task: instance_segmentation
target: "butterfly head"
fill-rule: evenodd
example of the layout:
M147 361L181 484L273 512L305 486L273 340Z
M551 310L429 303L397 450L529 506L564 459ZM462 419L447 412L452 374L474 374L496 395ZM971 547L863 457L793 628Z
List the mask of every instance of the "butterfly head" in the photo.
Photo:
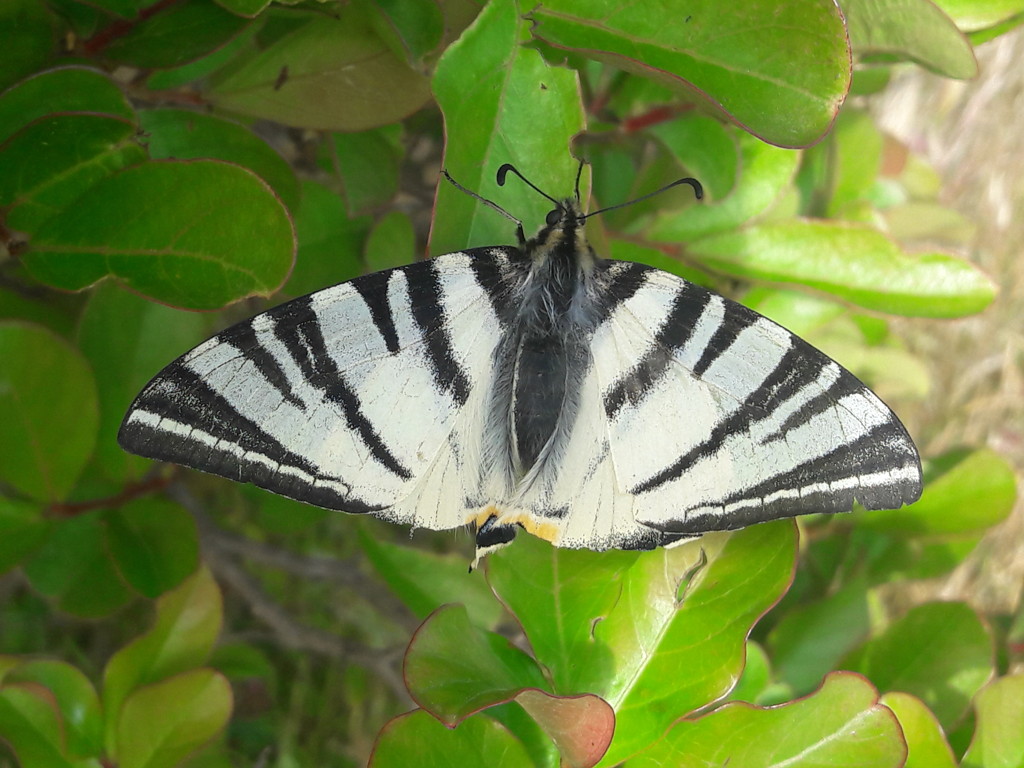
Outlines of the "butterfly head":
M537 262L551 256L560 257L565 261L587 269L597 259L585 236L585 222L588 216L583 213L580 202L572 197L557 201L556 206L547 214L545 224L532 239L524 244L525 251Z

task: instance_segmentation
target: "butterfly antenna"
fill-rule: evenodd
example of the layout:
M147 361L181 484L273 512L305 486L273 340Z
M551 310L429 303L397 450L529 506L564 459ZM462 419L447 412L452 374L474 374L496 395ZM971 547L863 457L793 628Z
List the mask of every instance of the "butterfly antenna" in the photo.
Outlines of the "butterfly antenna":
M559 201L544 192L522 175L513 165L506 163L501 166L497 173L497 182L499 186L504 186L507 175L510 171L521 179L521 180L538 193L555 204L559 208L563 207Z
M453 179L446 169L442 169L442 174L455 188L480 202L499 213L516 224L516 231L518 242L522 245L526 240L522 222L497 204L483 197L477 193L463 186ZM499 185L502 185L504 177L500 172L507 166L503 166L499 171Z
M662 193L676 186L683 184L687 184L691 186L695 193L695 197L699 200L703 198L703 190L702 186L696 179L687 177L677 180L655 191L635 199L586 214L584 218L586 218L634 204L645 200Z

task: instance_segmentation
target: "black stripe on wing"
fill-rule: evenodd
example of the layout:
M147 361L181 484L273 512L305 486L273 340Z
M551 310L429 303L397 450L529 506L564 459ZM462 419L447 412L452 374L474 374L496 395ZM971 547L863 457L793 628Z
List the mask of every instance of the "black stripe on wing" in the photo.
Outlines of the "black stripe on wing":
M455 356L450 335L445 325L445 315L441 282L442 277L432 260L419 265L425 268L407 272L407 287L412 314L426 344L427 359L430 363L434 379L440 389L448 391L459 406L464 405L469 395L469 380Z
M696 325L711 299L711 294L698 286L686 283L674 297L669 314L655 335L654 342L641 360L613 383L604 396L604 406L607 417L612 420L621 408L628 404L633 405L639 402L671 365L678 350L682 349L690 338Z
M894 509L917 500L921 493L919 457L908 435L898 422L877 425L852 442L840 445L826 455L809 460L784 473L773 476L755 485L738 490L720 500L711 500L707 507L721 505L718 510L703 514L692 514L681 520L659 521L658 529L685 534L692 534L714 530L731 530L767 520L811 513L829 513L850 512L855 500L867 509ZM859 477L879 477L879 481L862 485L843 483Z
M269 313L275 319L274 328L275 336L286 348L308 384L323 393L325 400L338 406L349 428L358 435L376 461L401 479L410 479L413 475L397 458L383 440L373 424L366 416L357 393L347 382L327 348L319 318L312 306L312 298L308 296L293 301ZM288 322L276 322L286 318Z
M172 462L242 482L250 482L262 488L322 507L356 513L370 512L380 508L366 503L348 491L340 492L326 485L314 484L318 479L346 487L340 478L327 477L304 458L287 448L255 422L243 416L223 397L180 362L174 362L154 379L134 402L119 430L118 441L122 448L148 458ZM157 419L168 420L172 424L151 423ZM193 430L202 433L203 438L193 435Z
M774 412L808 386L813 386L827 366L833 366L838 374L830 386L801 406L761 443L767 443L785 434L791 427L804 423L834 405L841 398L849 394L867 390L861 382L798 337L792 336L792 344L774 369L766 372L766 378L750 393L739 407L718 423L707 437L658 473L634 488L633 493L647 492L681 477L697 462L714 455L731 435L749 431L752 426L765 419L771 418Z

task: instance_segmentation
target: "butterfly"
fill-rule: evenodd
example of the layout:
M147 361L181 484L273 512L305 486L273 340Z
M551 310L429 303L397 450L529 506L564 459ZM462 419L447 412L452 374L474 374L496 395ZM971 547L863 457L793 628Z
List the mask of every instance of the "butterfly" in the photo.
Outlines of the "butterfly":
M855 500L868 509L896 508L921 496L920 457L907 431L888 407L850 372L775 322L682 278L642 264L604 259L589 245L584 231L585 215L578 196L561 200L547 196L507 163L497 172L500 186L511 171L554 204L538 234L528 240L518 219L474 193L469 193L517 223L518 245L473 248L361 277L282 304L225 330L165 367L137 396L120 427L119 444L130 452L220 475L318 506L433 530L473 527L477 559L512 541L519 527L560 547L642 549L672 545L707 533L805 513L850 511ZM681 178L688 185L701 197L699 182Z

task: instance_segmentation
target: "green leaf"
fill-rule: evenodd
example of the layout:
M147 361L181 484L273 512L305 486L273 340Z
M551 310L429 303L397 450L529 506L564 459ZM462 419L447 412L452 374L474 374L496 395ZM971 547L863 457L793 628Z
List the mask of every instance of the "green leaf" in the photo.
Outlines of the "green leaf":
M423 710L414 710L391 720L379 733L369 763L369 768L406 768L411 765L420 768L522 768L531 764L525 748L504 726L491 719L483 717L470 718L454 729L447 728Z
M60 67L34 74L0 94L0 141L5 140L21 128L41 117L58 112L87 112L122 118L134 122L135 113L120 88L104 72L78 65Z
M426 78L400 61L374 33L358 5L347 5L335 9L330 16L310 13L306 22L278 38L265 50L214 78L206 97L215 106L241 114L273 120L287 125L325 130L359 131L396 122L420 108L431 96Z
M845 661L844 666L864 674L882 691L900 691L917 696L928 706L947 730L957 723L969 706L971 698L993 674L992 641L976 614L963 603L931 603L915 607L878 637L869 641Z
M746 653L742 675L728 696L729 700L735 701L756 702L768 688L771 678L771 664L765 651L757 642L748 639L746 646Z
M109 753L116 754L115 730L118 726L122 706L129 695L141 687L183 672L205 663L221 628L222 604L220 592L208 571L200 569L193 577L158 600L156 606L156 620L152 629L120 650L112 656L104 671L103 702L106 719L106 746Z
M4 685L19 683L36 683L51 693L56 701L66 739L66 753L76 757L100 757L103 745L102 732L103 722L99 698L93 685L81 671L65 662L52 660L32 660L19 665L4 678Z
M414 701L450 727L457 725L474 712L512 699L524 688L547 688L547 683L536 662L501 636L475 627L470 621L464 605L450 604L440 608L428 617L415 633L406 653L403 670L407 686Z
M675 159L702 184L705 194L703 205L708 205L725 199L735 186L740 170L740 148L736 133L728 129L716 120L704 115L693 115L658 124L649 129L650 133L661 142Z
M415 246L415 236L412 223L408 216L400 211L391 211L383 216L370 231L365 248L365 262L369 271L378 271L406 265L413 261Z
M98 617L107 615L130 600L132 595L120 578L104 546L104 531L101 512L89 512L64 520L53 528L52 534L24 565L26 574L35 588L45 595L57 600L60 609L83 617Z
M438 47L445 31L445 20L440 5L432 2L410 2L406 0L374 0L369 6L377 12L370 17L371 26L396 54L414 66L419 65L425 57Z
M987 448L969 452L958 452L947 456L943 473L936 478L929 480L919 501L898 510L884 511L866 511L857 516L857 524L870 529L895 535L912 536L946 535L985 531L1007 518L1012 510L1016 499L1016 478L1013 468L1005 458Z
M42 544L50 530L52 523L44 517L38 505L0 496L0 574L4 573L17 565L23 559L32 553Z
M251 295L269 296L281 285L293 264L294 236L286 211L264 182L247 170L217 161L151 162L129 168L98 183L85 198L48 221L46 230L33 239L31 250L23 257L26 267L38 280L65 290L81 290L106 277L115 277L142 294L166 303L197 309L215 308Z
M998 679L990 683L977 694L974 702L977 718L977 724L974 736L962 762L963 768L1018 768L1024 764L1024 730L1020 727L1024 719L1024 675L1019 673Z
M145 83L151 90L175 90L191 84L204 81L208 76L226 66L237 58L243 57L251 54L253 50L253 41L263 29L266 16L259 16L241 32L223 46L200 58L178 67L151 72Z
M42 67L56 53L58 33L56 21L46 5L33 0L6 0L0 7L0 49L5 53L0 59L0 89L5 88Z
M739 677L742 668L746 636L754 622L779 598L791 579L795 550L794 527L788 523L752 527L732 535L712 534L688 545L641 554L615 551L596 553L561 550L527 537L488 559L487 572L491 586L520 622L538 661L548 669L557 694L588 692L604 697L617 713L616 737L601 765L613 765L646 746L678 718L725 695ZM710 562L699 567L702 549Z
M537 26L533 34L551 44L595 58L656 81L688 96L766 141L781 146L806 146L818 140L829 128L847 92L851 75L849 52L842 14L834 4L821 2L778 5L770 0L757 0L741 4L723 4L709 0L688 3L684 9L637 3L622 5L612 0L551 0L529 13Z
M457 602L463 604L474 624L479 627L494 627L505 613L487 584L478 574L472 576L468 574L466 561L461 555L440 555L418 548L401 546L377 539L360 527L359 533L362 548L379 575L418 619L422 620L444 603Z
M334 134L329 146L334 166L343 186L349 214L353 216L366 213L391 201L398 192L401 152L400 137L402 129L398 126L385 126L381 128L356 133Z
M367 216L352 220L347 216L344 204L338 196L316 182L305 180L302 184L302 201L295 223L299 246L295 267L286 287L287 294L298 296L359 276L364 270L362 259L363 244L371 221Z
M744 223L762 215L778 201L789 186L796 172L801 153L771 146L747 135L733 133L740 150L739 175L730 193L720 200L690 205L680 211L665 211L656 217L646 234L650 239L670 242L687 243L705 236L722 232L730 232Z
M796 694L801 695L816 688L826 673L834 669L839 660L868 636L870 627L867 585L862 579L853 579L823 599L802 604L784 613L769 635L768 640L777 677L788 684Z
M145 161L145 152L136 140L137 126L123 118L86 114L43 117L17 132L0 147L0 205L9 208L5 225L20 231L37 232L50 217L68 207L103 179L120 170Z
M919 699L906 693L886 693L881 699L881 703L890 708L898 718L907 746L908 756L904 768L955 768L956 761L940 725L935 717Z
M36 768L72 768L71 764L63 755L63 737L61 719L54 702L46 689L34 683L0 686L0 737L9 744L22 766Z
M867 197L871 189L876 183L882 164L883 136L869 113L854 109L845 109L840 115L827 144L823 143L812 149L826 154L826 160L831 166L828 176L831 183L828 198L827 216L832 219L841 216L844 210Z
M869 309L910 316L957 317L979 312L992 302L996 290L990 279L967 261L942 253L904 254L895 243L876 230L858 225L802 220L762 225L706 238L690 245L690 253L710 268L738 277L807 285Z
M851 43L855 53L861 55L882 54L916 62L937 73L951 78L970 79L978 75L978 67L971 46L950 18L931 0L844 0L843 7Z
M133 25L126 34L114 36L109 44L101 48L103 56L119 62L142 68L164 68L176 66L195 60L221 46L245 29L249 21L226 11L217 4L203 0L184 0L164 7Z
M792 765L807 766L855 765L859 768L902 768L906 750L897 722L891 711L878 703L876 691L860 677L846 673L833 673L826 678L821 688L811 696L779 707L760 709L744 703L731 703L697 720L680 722L662 739L629 763L630 768L658 768L671 765L742 766L746 768L767 768Z
M145 133L148 150L152 159L214 159L236 164L250 170L269 184L289 210L295 211L299 206L300 189L294 170L277 151L247 128L234 122L197 111L165 108L140 111L139 124Z
M448 49L438 63L433 80L434 92L445 117L446 143L445 166L455 180L469 190L497 202L531 230L539 227L552 205L511 174L504 188L498 188L494 175L502 164L512 163L539 188L555 197L571 196L579 165L568 152L571 139L585 127L578 80L573 71L548 65L537 51L521 47L529 34L529 23L520 18L513 2L499 2L487 4L470 28ZM514 242L514 225L499 214L445 181L439 185L430 243L431 254L452 252L468 247ZM587 200L587 174L585 170L580 196Z
M138 479L153 466L150 461L127 453L117 444L116 436L125 414L134 398L148 381L168 363L194 346L208 334L208 318L196 313L181 312L144 299L112 283L103 283L93 290L82 313L78 330L78 344L96 373L100 415L96 459L108 477L115 480Z
M145 596L152 599L180 584L198 565L199 547L195 522L189 513L177 504L163 497L147 496L132 501L107 515L107 544L117 568L126 581Z
M82 355L65 341L42 327L17 321L0 322L0 425L0 479L21 493L37 501L56 502L66 500L94 450L97 428L97 395L93 375Z
M126 699L118 717L117 736L118 768L174 768L186 757L215 736L226 726L232 710L232 693L228 681L216 671L197 668L135 691Z
M959 29L972 32L992 27L1024 11L1024 3L1019 0L937 0L935 5L951 18Z

